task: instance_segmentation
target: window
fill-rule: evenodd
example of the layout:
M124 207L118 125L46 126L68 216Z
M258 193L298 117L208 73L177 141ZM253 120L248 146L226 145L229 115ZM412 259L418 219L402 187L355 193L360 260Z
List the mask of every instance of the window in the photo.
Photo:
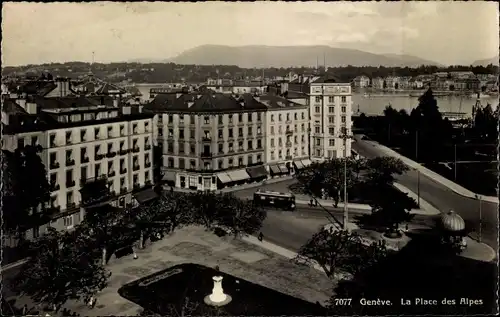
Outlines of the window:
M67 206L73 203L73 191L68 191L70 192L67 192L66 196L67 202Z
M247 160L247 165L249 165L253 164L253 159L252 155L248 155Z
M248 135L249 137L253 136L253 129L250 125L248 128Z
M71 131L67 131L66 134L66 142L67 144L71 144L72 142L72 133Z
M315 107L315 112L318 113L320 113L320 107L318 106Z
M316 139L316 145L319 146L321 145L321 140L320 139Z
M281 123L282 119L282 114L279 114L278 117L278 121L280 121Z
M290 121L290 115L288 112L286 115L286 121Z
M243 166L244 165L243 161L243 157L239 157L238 160L238 166Z
M329 128L329 133L330 135L334 135L335 133L335 129L332 127Z
M50 146L54 147L55 145L56 147L56 141L55 143L56 137L56 135L55 134L51 134L49 137L50 141ZM24 143L24 139L23 142ZM24 144L22 145L24 146Z
M249 113L247 114L248 122L252 122L253 117L252 113Z
M301 124L301 131L304 132L305 132L305 124Z
M218 118L218 124L221 125L223 124L223 115L219 115Z
M99 139L100 131L100 129L98 128L94 128L94 135L96 140Z
M195 124L195 116L193 115L192 114L189 118L189 122L187 123L194 124Z
M204 124L209 124L210 122L210 117L208 116L204 116Z
M173 115L168 115L167 123L172 123L173 121Z
M108 138L114 137L113 136L113 128L112 126L108 126L107 128Z
M262 115L260 112L258 113L257 114L257 121L261 121Z
M168 135L169 137L173 137L173 129L169 129L168 131Z
M346 111L346 106L342 106L341 109L341 110L344 114Z
M346 103L346 99L347 97L346 96L342 96L341 99L341 101L342 103Z
M273 147L275 146L275 144L274 140L275 142L274 138L271 138L270 142L270 146Z
M258 139L260 140L257 140L257 149L261 149L262 147L262 140Z
M184 124L184 115L179 115L179 122L180 124Z
M219 154L223 154L223 144L218 144L218 152Z
M71 216L67 216L63 218L63 222L64 226L68 228L73 227L73 215L69 215Z
M160 137L163 136L163 128L159 127L158 130L158 134Z
M262 160L262 158L260 154L258 154L257 157L257 162L259 162L259 164Z
M243 114L238 114L238 122L243 122Z
M274 135L274 127L272 127L274 126L270 127L270 134L273 135Z
M183 129L179 129L179 139L184 139L184 130Z
M320 127L316 126L315 129L315 133L320 133Z
M195 139L195 131L196 130L192 129L190 131L190 137L191 139Z
M329 106L329 113L334 113L334 107L333 106Z
M132 127L134 135L135 134L139 133L138 132L138 124L136 123L134 123Z
M329 104L330 103L334 103L334 96L329 96L328 99Z
M228 161L229 168L230 167L234 166L233 165L233 158L229 158Z
M239 128L238 131L238 135L239 137L243 137L243 128Z
M329 124L330 123L334 123L335 122L334 118L335 120L334 116L329 116L328 119Z
M229 152L232 152L234 150L233 147L233 143L229 143L228 146Z
M174 159L170 157L171 158L168 158L167 163L168 165L166 166L173 168L174 166Z
M223 160L221 159L219 160L218 161L218 169L223 169Z
M305 112L302 112L301 117L303 121L305 118Z
M195 145L191 144L190 147L190 153L192 154L196 154L195 149Z
M275 121L274 116L274 114L272 114L271 117L271 122L274 122Z
M36 136L32 136L31 139L31 144L32 146L36 146L38 142L38 137Z
M228 135L230 139L231 138L233 137L233 129L230 128L228 131Z
M261 128L259 125L257 128L257 134L260 135L261 133Z
M228 114L229 123L233 123L233 116L231 113L229 116Z
M239 142L238 143L238 149L239 151L243 151L243 142L241 141Z
M321 96L316 96L315 99L316 104L317 103L321 102Z
M344 123L346 122L346 116L342 116L341 118L341 122Z
M221 139L223 138L223 131L224 130L220 129L218 131L218 138Z
M298 115L296 112L294 115L294 120L298 120Z
M204 138L208 140L209 140L211 139L210 132L209 130L205 130L204 133Z
M330 139L329 142L330 147L331 146L335 146L335 139Z
M248 147L247 148L248 150L252 150L253 148L253 142L250 140L248 140L247 143Z

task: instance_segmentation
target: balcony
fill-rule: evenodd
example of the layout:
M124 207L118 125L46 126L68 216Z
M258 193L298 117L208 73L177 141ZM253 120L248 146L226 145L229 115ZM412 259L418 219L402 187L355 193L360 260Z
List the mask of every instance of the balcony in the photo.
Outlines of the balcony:
M146 169L147 168L151 167L151 162L146 162L145 165Z
M57 162L51 162L50 165L50 169L56 169L60 167L60 164Z
M130 152L129 151L128 149L122 149L119 151L119 155L125 155Z
M56 191L60 189L60 185L54 182L55 183L51 183L50 186L50 190L51 192Z
M140 166L138 165L134 165L133 167L133 171L138 171L140 168Z
M205 142L211 142L211 137L206 137L205 135L203 138L202 136L202 141Z
M73 180L69 181L67 181L66 184L66 188L70 188L74 186L75 186L75 181Z
M293 130L286 130L285 133L285 135L292 135L293 134Z
M110 151L112 152L108 152L106 155L107 158L112 158L116 156L116 152Z
M73 159L67 159L66 162L66 166L69 166L67 167L75 165L75 160Z
M95 160L97 161L101 160L106 156L102 154L98 154L96 155L95 156Z
M115 171L111 171L110 172L109 171L107 175L109 176L107 177L114 177L116 175Z
M285 158L287 160L292 160L292 156L290 155L286 155Z
M74 203L69 203L66 205L66 209L68 210L71 209L75 209L76 207L76 203L72 202Z
M136 153L140 152L140 148L136 146L132 149L133 154L134 153Z
M147 144L146 143L145 148L146 151L151 150L152 146L151 148L151 145Z
M120 169L120 174L125 174L127 172L127 168L124 168Z
M291 124L292 122L292 120L288 119L286 120L285 121L286 124Z
M89 161L89 159L86 155L85 157L81 157L81 163L88 163Z
M213 153L207 152L203 152L199 155L203 158L211 158L213 155Z

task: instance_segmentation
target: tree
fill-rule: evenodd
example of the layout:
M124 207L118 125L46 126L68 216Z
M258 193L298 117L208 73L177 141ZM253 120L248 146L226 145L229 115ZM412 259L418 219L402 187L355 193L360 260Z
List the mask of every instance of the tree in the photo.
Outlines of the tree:
M152 204L150 209L154 213L152 220L158 227L165 232L172 232L176 229L181 227L181 226L193 224L195 221L195 206L189 198L193 197L189 194L172 192L165 192L156 202Z
M320 231L313 235L309 241L299 249L298 254L295 259L296 262L311 264L317 263L324 271L329 278L333 279L336 273L343 271L352 274L356 273L384 257L387 252L385 246L377 243L369 245L364 245L362 239L358 234L342 230L336 230L322 228Z
M372 211L372 219L376 225L387 228L390 235L399 235L398 228L401 223L411 221L414 215L409 213L415 204L415 201L411 198L407 194L395 189L391 186L387 185L379 185L373 196L374 198L371 203Z
M265 210L255 205L252 200L243 200L238 198L231 194L222 194L218 195L217 194L218 204L216 219L217 224L229 229L235 237L244 234L252 234L260 230L267 214Z
M48 232L30 245L30 258L21 271L14 279L14 290L21 294L25 294L38 303L45 303L51 305L57 310L68 300L82 300L87 301L99 291L106 287L109 274L90 253L86 253L88 241L75 233L66 232L62 233L53 228L49 227Z
M403 163L400 159L392 157L386 156L388 157L378 157L372 158L366 161L367 172L366 175L366 182L371 185L375 187L381 185L392 185L395 180L395 175L401 175L409 170L408 166Z
M50 200L50 187L48 182L46 169L39 155L43 149L39 146L27 146L17 149L14 153L6 151L2 151L2 168L4 175L2 178L3 185L2 196L3 208L3 215L5 223L5 230L12 234L16 234L19 238L23 237L26 230L36 225L40 225L40 220L44 220L48 212L45 209L45 204Z
M206 191L207 192L197 192L188 194L187 198L191 203L193 207L195 223L205 226L207 229L211 229L216 219L217 215L217 209L219 206L217 196L215 193L210 192Z

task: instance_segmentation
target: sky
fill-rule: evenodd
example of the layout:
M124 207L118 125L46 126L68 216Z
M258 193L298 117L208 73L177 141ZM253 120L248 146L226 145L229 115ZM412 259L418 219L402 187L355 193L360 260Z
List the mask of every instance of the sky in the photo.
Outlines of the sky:
M196 46L211 44L236 46L251 45L287 46L292 45L327 45L333 47L357 49L374 53L408 54L444 64L469 64L476 60L498 56L499 44L499 28L498 5L494 2L447 2L398 2L394 3L364 2L359 3L349 2L253 2L248 3L214 2L185 3L111 2L79 3L24 3L4 2L2 6L2 61L5 66L73 61L92 61L92 51L96 62L108 63L142 59L168 59Z

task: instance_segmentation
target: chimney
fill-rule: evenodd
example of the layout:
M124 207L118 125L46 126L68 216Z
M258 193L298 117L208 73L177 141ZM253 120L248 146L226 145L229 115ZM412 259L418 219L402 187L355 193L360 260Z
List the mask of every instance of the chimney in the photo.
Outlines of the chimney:
M37 114L37 104L33 102L29 101L31 102L26 102L25 106L26 106L25 110L30 114Z
M113 107L118 108L119 104L119 100L116 98L114 99L113 100Z
M139 105L138 107L139 113L143 113L143 110L144 106L143 105Z
M59 96L62 97L64 97L68 95L69 93L69 81L65 78L57 78L55 82L56 82L57 88L59 92Z

